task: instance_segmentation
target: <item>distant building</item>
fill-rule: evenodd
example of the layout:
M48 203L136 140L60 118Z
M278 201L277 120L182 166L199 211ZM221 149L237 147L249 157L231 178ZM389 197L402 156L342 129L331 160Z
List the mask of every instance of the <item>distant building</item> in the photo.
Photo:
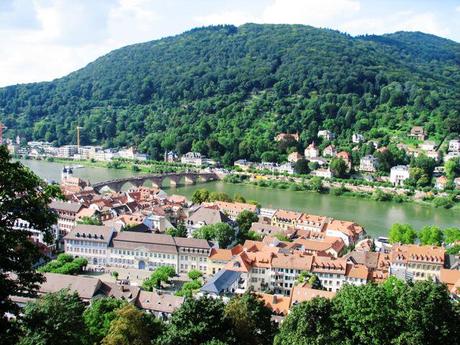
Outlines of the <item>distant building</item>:
M361 158L360 163L359 170L363 172L376 172L378 165L379 164L378 159L371 155L368 155Z
M252 168L254 164L254 163L244 159L242 159L234 162L234 166L239 167L241 170L246 171Z
M336 157L341 159L344 160L347 165L349 171L351 168L352 164L351 160L350 155L349 153L345 151L342 151L338 153Z
M333 176L333 175L330 169L317 169L313 171L312 170L311 175L324 178L332 178Z
M354 133L352 136L352 142L356 144L358 144L364 141L364 137L363 135L358 133Z
M176 152L172 151L168 151L170 152L165 153L165 161L168 162L174 162L178 161L179 158Z
M435 188L439 190L444 190L448 182L448 180L446 176L441 176L437 178L436 177Z
M337 155L337 151L334 145L328 145L323 151L323 156L330 157L335 157Z
M419 126L413 126L411 130L409 136L417 139L418 140L425 140L425 135L426 135L424 131L423 127Z
M73 202L67 202L55 200L50 203L49 207L57 213L58 217L57 227L60 235L64 236L75 228L76 224L76 216L78 212L83 208L82 204Z
M277 172L281 173L294 174L294 167L292 163L288 162L278 166L276 169Z
M460 152L460 139L454 139L449 141L448 151L451 152Z
M307 159L311 158L315 158L319 157L319 150L316 146L314 142L313 142L304 150L304 154Z
M215 165L216 163L214 160L208 159L201 155L201 153L197 152L189 152L187 153L181 157L181 163L184 164L192 165L196 166Z
M408 179L410 176L409 171L409 167L406 165L399 165L391 168L390 175L390 182L394 184L395 185L403 185L404 181Z
M433 141L425 141L419 145L420 149L424 151L434 151L436 147L436 143Z
M64 158L71 158L76 154L78 153L78 149L77 145L66 145L58 148L58 156Z
M294 163L302 159L303 157L300 153L296 152L293 152L288 155L288 161L292 163Z
M331 131L327 130L320 130L319 132L318 130L317 136L329 141L331 141L335 136Z
M299 135L298 133L294 134L285 133L281 133L276 136L275 136L274 140L277 142L288 140L292 140L299 141Z

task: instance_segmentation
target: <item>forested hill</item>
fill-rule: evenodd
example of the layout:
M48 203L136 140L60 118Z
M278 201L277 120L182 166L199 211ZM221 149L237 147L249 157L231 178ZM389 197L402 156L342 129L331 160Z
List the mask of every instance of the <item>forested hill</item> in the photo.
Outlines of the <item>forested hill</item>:
M82 143L112 146L136 146L158 160L165 150L174 149L181 153L196 149L207 156L223 158L225 164L239 158L258 160L262 157L280 159L287 148L278 146L272 138L279 132L301 133L301 147L316 139L318 129L330 129L338 135L337 144L344 147L355 131L385 141L397 134L406 133L412 125L423 125L432 139L439 139L449 133L460 132L460 43L421 33L400 32L390 35L353 37L335 31L299 25L265 25L247 24L239 27L219 26L195 29L173 37L125 47L114 51L66 77L49 82L12 86L0 89L0 120L6 124L10 135L19 134L27 138L51 141L59 145L75 142L75 129L78 120L82 128Z

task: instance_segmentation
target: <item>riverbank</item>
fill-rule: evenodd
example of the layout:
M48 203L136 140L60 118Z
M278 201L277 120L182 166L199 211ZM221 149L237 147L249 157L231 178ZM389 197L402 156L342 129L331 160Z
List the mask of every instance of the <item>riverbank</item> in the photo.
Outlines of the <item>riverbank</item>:
M180 172L185 171L188 167L182 164L159 161L136 161L119 159L109 162L101 161L66 159L67 158L48 157L42 161L54 163L59 163L65 165L82 165L86 167L94 167L118 170L124 170L139 173L157 173ZM37 160L35 159L29 159L30 160Z
M320 179L316 177L302 178L300 182L298 178L285 178L284 175L280 181L280 176L273 178L266 176L259 178L248 175L239 175L233 174L228 176L224 179L226 183L241 184L246 184L266 188L285 190L314 192L322 194L330 194L338 197L342 197L372 200L380 202L407 203L416 203L423 206L450 209L460 211L460 203L458 199L459 192L446 193L438 196L434 194L426 193L424 197L420 198L416 198L416 193L412 191L403 191L392 188L386 188L355 186L352 190L349 185Z

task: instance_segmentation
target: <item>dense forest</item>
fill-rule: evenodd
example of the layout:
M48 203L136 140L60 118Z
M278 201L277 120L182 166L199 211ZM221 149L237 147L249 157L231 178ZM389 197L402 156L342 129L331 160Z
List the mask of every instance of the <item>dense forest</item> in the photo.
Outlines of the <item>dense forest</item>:
M256 160L289 150L272 139L279 132L300 133L300 149L317 138L318 129L328 129L337 134L336 143L342 147L350 142L353 132L363 133L367 139L389 140L407 133L412 125L422 125L432 139L441 140L445 135L460 133L460 43L417 32L401 32L379 36L372 35L355 37L335 31L299 25L266 25L246 24L241 26L217 26L194 29L176 36L125 47L111 52L68 76L49 82L10 86L0 89L0 120L6 124L10 136L19 135L28 139L45 140L61 145L75 142L77 124L82 127L81 138L83 144L101 144L107 147L135 146L155 159L162 159L165 150L175 150L180 153L194 150L228 164L239 158Z

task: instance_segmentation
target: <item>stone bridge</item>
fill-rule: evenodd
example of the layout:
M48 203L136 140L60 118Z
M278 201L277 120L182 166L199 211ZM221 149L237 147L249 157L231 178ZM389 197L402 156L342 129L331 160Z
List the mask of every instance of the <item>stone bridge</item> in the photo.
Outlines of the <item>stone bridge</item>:
M111 189L112 191L119 192L125 184L129 183L137 187L143 186L145 182L151 182L153 187L161 188L164 181L168 179L171 186L190 185L200 182L206 182L220 179L220 176L214 173L183 172L185 173L175 173L155 174L141 175L123 178L120 178L92 184L92 186L96 192L100 192L101 189L105 187Z

